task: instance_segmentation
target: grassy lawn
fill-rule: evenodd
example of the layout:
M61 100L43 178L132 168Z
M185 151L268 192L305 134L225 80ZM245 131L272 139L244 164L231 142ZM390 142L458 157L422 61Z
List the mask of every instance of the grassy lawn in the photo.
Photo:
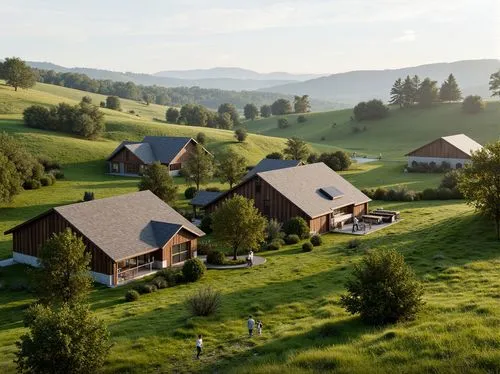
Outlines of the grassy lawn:
M116 289L96 288L92 295L92 307L109 326L114 344L105 368L106 373L181 372L289 373L337 371L343 373L375 372L438 373L478 373L495 372L500 369L500 309L498 268L500 264L498 242L494 240L493 227L480 219L464 204L456 202L418 202L414 203L384 203L384 207L401 210L403 220L391 227L362 238L362 247L352 252L345 249L352 236L332 233L324 236L324 244L310 253L301 253L299 244L263 254L269 260L263 266L235 271L209 271L199 283L179 286L141 297L138 302L125 303L122 298L128 286ZM424 283L426 306L415 321L382 327L366 327L356 318L348 315L338 304L344 283L354 264L367 249L395 248L401 251ZM14 343L22 332L22 311L32 300L29 293L0 290L0 368L7 373L13 372ZM190 317L184 306L184 299L202 285L210 284L223 293L223 307L219 314L208 318ZM264 336L250 339L246 336L245 323L249 313L264 321ZM23 276L23 266L17 266L2 271L2 278L8 284ZM205 352L200 361L194 360L194 340L197 333L204 334Z
M297 115L286 115L291 126L286 129L277 129L277 117L244 122L250 132L279 137L286 137L297 136L309 142L342 148L359 155L378 156L381 152L385 160L404 160L404 155L414 149L442 136L464 133L482 144L497 140L500 133L500 102L488 102L486 109L477 115L468 115L461 112L461 104L441 104L429 109L423 109L415 108L403 110L392 108L389 117L379 121L351 122L352 109L306 114L307 122L301 124L297 123ZM364 132L355 133L351 130L355 125L361 128L366 127Z

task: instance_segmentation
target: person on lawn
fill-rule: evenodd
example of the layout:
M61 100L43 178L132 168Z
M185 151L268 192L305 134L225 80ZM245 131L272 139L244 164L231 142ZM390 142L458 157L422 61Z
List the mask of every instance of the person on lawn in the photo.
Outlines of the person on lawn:
M199 359L202 352L203 345L202 334L198 335L198 339L196 341L197 359Z
M260 319L257 323L257 325L258 335L261 336L262 334L262 332L263 324L261 320Z
M247 320L247 325L249 333L249 337L252 337L253 335L253 331L255 324L255 320L253 319L251 315L250 314L248 321Z
M254 255L252 250L250 250L250 251L247 258L247 262L249 267L253 266L253 261Z

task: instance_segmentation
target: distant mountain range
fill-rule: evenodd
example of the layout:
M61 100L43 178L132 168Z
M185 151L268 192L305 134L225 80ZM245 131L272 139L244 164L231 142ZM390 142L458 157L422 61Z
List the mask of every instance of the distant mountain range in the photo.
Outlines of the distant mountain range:
M69 68L47 62L43 62L27 61L31 67L59 72L69 72L85 74L94 79L109 79L115 81L131 81L137 84L148 85L159 85L169 87L190 87L197 86L201 88L231 90L241 91L244 90L264 90L268 87L303 81L309 79L316 78L320 76L316 74L306 74L296 75L282 72L262 74L251 70L236 68L220 68L177 71L165 71L159 72L153 75L128 72L120 72L98 69L77 67Z
M85 74L94 79L109 79L115 81L131 81L137 84L148 85L156 85L170 87L190 87L197 86L202 88L241 91L253 91L270 92L289 96L308 94L311 98L322 102L315 109L328 107L331 109L351 106L362 100L377 98L387 101L391 87L395 80L400 77L418 75L422 78L429 77L440 84L451 72L455 75L464 95L477 94L487 99L490 95L488 85L490 74L500 69L500 60L494 59L483 59L479 60L467 60L448 63L436 63L398 69L354 71L323 76L316 74L292 74L283 72L267 73L260 73L247 69L228 67L219 67L207 69L161 71L153 75L127 72L118 72L106 70L87 68L69 68L45 62L27 62L33 67L61 72L71 72Z
M387 102L392 85L397 78L418 75L421 79L428 77L437 81L439 86L447 78L449 74L453 73L464 95L477 94L486 98L490 96L489 89L489 76L500 69L500 60L494 59L483 59L481 60L467 60L448 63L437 63L405 68L388 70L377 70L357 71L335 74L306 81L285 84L266 88L265 91L287 94L307 94L314 98L352 104L377 97Z

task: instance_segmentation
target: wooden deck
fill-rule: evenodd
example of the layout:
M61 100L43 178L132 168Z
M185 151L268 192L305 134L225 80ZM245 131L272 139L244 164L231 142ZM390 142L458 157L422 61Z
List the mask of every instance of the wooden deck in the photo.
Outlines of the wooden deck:
M397 220L397 221L385 223L368 225L370 224L361 222L359 225L360 229L361 230L353 232L352 230L353 224L351 223L344 225L342 229L337 229L330 231L333 233L337 233L355 235L367 235L380 230L381 230L398 223L402 220Z

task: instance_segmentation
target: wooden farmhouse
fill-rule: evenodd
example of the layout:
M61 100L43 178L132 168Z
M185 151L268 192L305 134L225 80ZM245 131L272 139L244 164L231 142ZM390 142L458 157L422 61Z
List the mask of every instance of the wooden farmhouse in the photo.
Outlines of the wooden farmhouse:
M433 163L437 166L440 166L444 161L450 164L451 168L462 168L464 164L470 162L471 153L481 149L482 146L464 134L455 135L442 137L418 148L407 154L409 167L415 166L418 163L430 164Z
M97 282L113 287L132 279L152 273L156 269L182 264L187 258L197 257L197 239L205 234L150 191L143 191L124 195L56 207L5 232L13 235L13 258L15 262L38 266L37 258L41 247L53 234L61 232L68 228L81 237L87 249L92 254L91 267L91 274Z
M364 194L334 171L322 162L306 165L286 168L256 173L228 191L206 204L204 208L207 213L213 212L224 200L237 194L253 200L255 205L263 215L270 219L274 218L281 222L285 222L296 216L303 217L308 223L312 233L326 233L342 223L351 222L354 216L360 217L368 212L368 203L370 199Z
M140 142L124 141L117 147L107 159L109 173L115 175L137 176L141 174L145 167L155 162L159 162L169 168L170 174L174 176L179 174L183 164L194 150L197 144L196 140L186 137L169 137L147 136ZM202 149L209 153L205 148Z
M270 159L264 158L256 165L245 175L243 179L247 179L258 173L268 171L282 169L291 167L295 167L304 164L299 160L292 160Z

